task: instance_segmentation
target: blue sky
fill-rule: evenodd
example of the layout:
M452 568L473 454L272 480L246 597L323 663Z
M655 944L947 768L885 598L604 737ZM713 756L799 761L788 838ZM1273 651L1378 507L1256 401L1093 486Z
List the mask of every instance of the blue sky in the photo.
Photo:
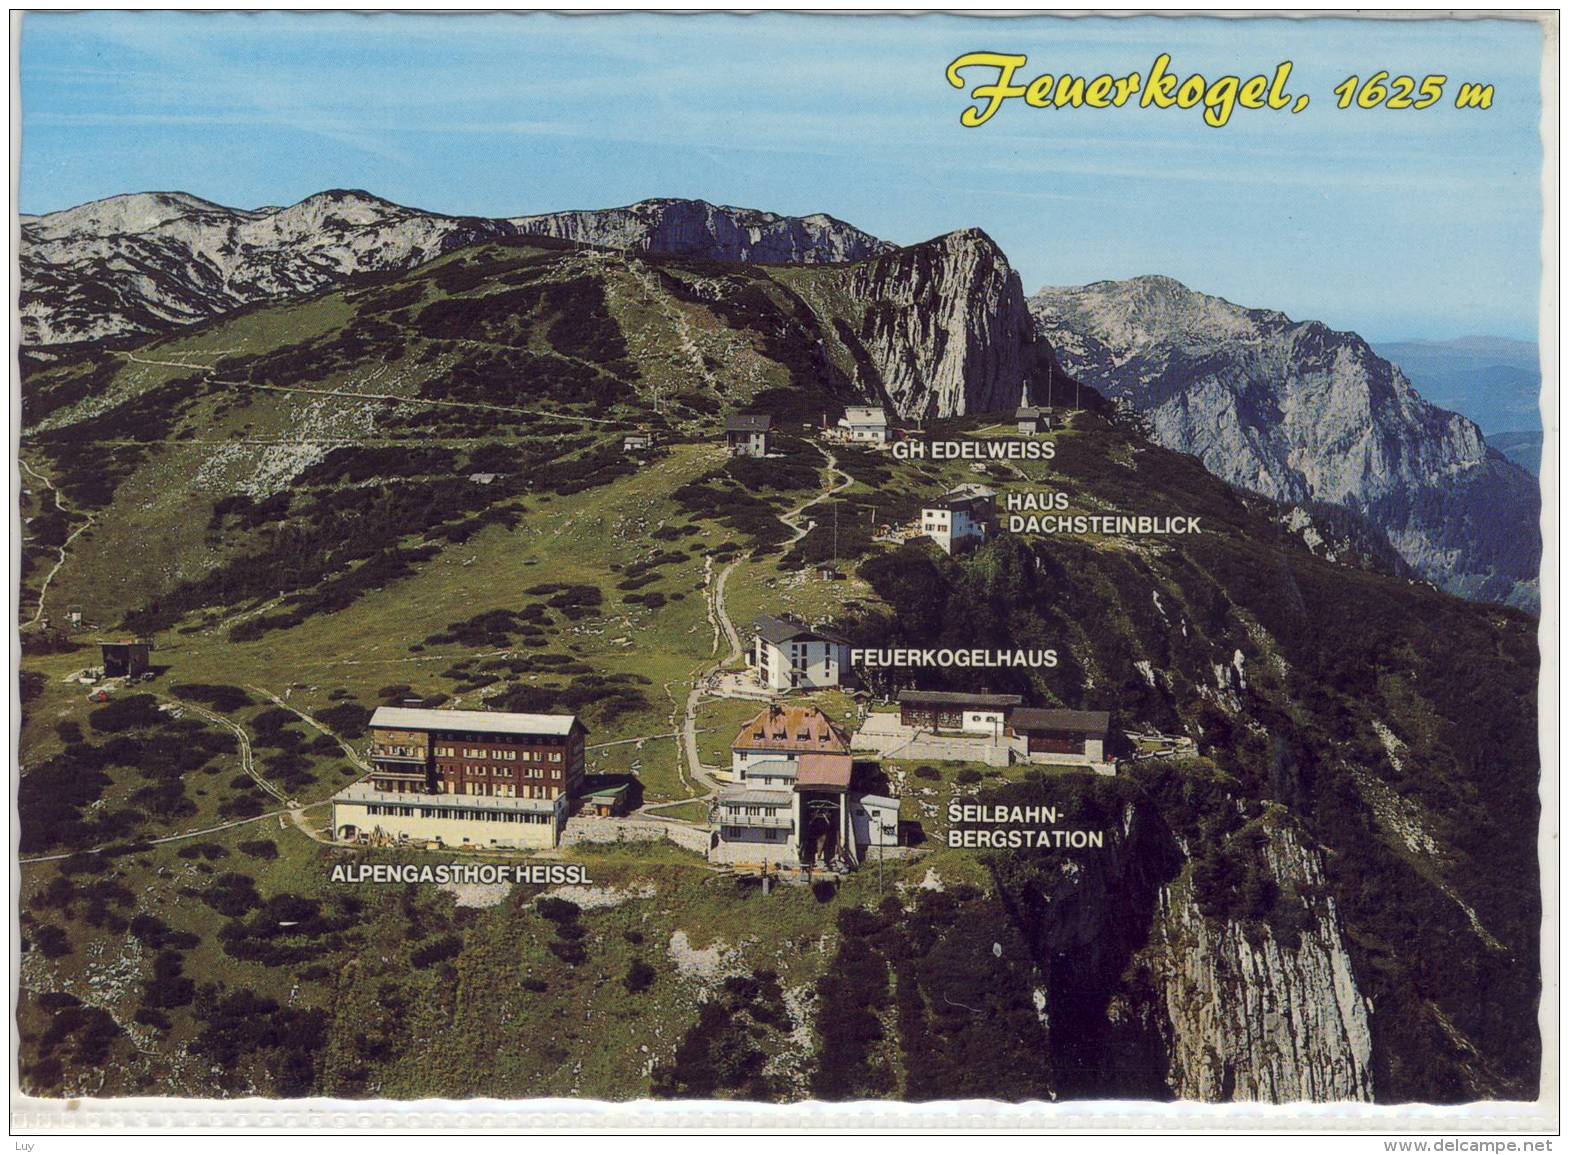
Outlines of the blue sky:
M22 211L36 214L131 190L176 189L239 207L290 203L328 187L356 187L430 210L492 216L613 206L652 196L686 196L795 214L824 211L905 244L965 226L981 226L1004 247L1028 290L1157 272L1247 305L1274 308L1381 339L1486 334L1536 336L1540 250L1539 28L1532 23L1419 21L769 16L213 14L209 13L30 13L22 36ZM982 50L1027 54L1025 75L1146 72L1167 51L1178 74L1251 75L1293 61L1291 91L1312 97L1302 114L1239 111L1225 129L1204 126L1196 109L1035 110L1015 102L976 130L958 124L969 98L946 83L945 68L958 54ZM1448 74L1445 100L1427 110L1336 110L1332 89L1349 74ZM1463 79L1495 85L1493 109L1455 111L1452 94Z

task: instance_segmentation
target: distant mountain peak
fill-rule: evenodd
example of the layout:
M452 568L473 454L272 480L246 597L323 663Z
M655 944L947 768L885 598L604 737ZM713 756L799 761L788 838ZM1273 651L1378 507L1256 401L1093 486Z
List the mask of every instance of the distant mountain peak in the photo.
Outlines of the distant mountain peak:
M25 222L27 232L33 236L55 238L70 236L96 237L140 233L168 222L196 214L229 213L233 211L188 193L177 191L153 191L116 195L58 211L36 216Z
M1029 301L1037 326L1068 371L1108 396L1125 400L1146 417L1157 442L1200 458L1211 472L1234 484L1288 504L1329 502L1371 519L1415 570L1454 593L1533 606L1540 547L1536 525L1540 496L1530 476L1488 448L1475 422L1424 400L1397 366L1382 358L1357 333L1337 331L1319 321L1294 321L1279 311L1251 309L1188 288L1168 277L1143 278L1040 290Z

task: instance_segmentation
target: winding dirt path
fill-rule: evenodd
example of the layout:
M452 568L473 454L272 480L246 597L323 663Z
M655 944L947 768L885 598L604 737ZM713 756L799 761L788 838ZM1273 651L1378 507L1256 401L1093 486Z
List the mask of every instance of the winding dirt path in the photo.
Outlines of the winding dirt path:
M67 560L69 546L82 533L94 524L94 516L88 513L83 524L71 532L58 548L59 557L40 585L36 610L28 625L35 626L40 624L45 614L47 592L50 584ZM18 458L19 467L41 482L53 495L55 506L61 512L68 512L58 489L49 478L33 469L26 461Z
M293 706L274 693L256 685L247 685L246 688L261 695L278 707L298 716L310 727L336 741L349 760L362 772L370 772L372 768L349 742L335 731L309 714Z
M201 717L234 733L239 741L242 767L245 773L255 781L261 789L278 801L292 808L294 804L285 792L268 781L256 770L254 755L248 734L244 727L213 711L189 701L158 695L164 700L189 710Z
M203 836L270 819L301 814L330 804L330 799L301 806L264 812L259 815L235 820L195 830L144 840L147 845L159 845ZM20 865L57 861L83 854L99 853L114 844L109 843L87 849L18 859ZM317 837L316 841L327 841Z
M739 633L728 612L725 600L726 585L732 573L752 556L749 552L725 566L709 584L708 602L710 620L716 625L715 652L721 635L729 645L728 653L698 669L686 698L681 725L681 762L677 765L684 779L690 771L691 778L706 789L705 798L712 798L721 785L703 766L697 744L697 710L705 690L713 675L724 667L741 660L744 650ZM792 531L793 535L785 544L786 549L802 540L814 523L804 516L808 510L853 484L853 478L839 467L838 459L829 448L818 443L817 448L823 456L830 481L836 473L841 480L835 484L827 484L814 496L779 517ZM711 563L705 558L705 580L712 577Z
M826 467L830 474L837 474L843 479L838 484L820 491L817 495L779 517L793 529L795 535L785 543L786 549L802 540L811 529L813 522L809 519L798 521L806 511L847 488L853 483L853 478L839 467L837 456L827 446L817 443L816 447L824 458Z

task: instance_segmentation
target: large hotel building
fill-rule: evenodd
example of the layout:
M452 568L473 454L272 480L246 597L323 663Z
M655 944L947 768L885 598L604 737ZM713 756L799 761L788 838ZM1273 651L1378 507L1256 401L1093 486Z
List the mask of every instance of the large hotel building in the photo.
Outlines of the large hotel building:
M586 729L575 716L381 707L370 719L372 772L334 797L334 833L339 840L436 842L455 847L552 847L557 844L573 797L583 792Z

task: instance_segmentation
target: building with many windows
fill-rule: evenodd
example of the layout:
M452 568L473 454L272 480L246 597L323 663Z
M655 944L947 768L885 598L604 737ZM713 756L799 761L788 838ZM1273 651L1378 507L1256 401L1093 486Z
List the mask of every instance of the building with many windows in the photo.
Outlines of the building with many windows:
M774 705L746 724L733 742L733 772L737 784L720 790L713 807L710 860L735 865L850 869L862 862L870 848L884 849L898 846L898 803L894 799L854 789L854 768L847 738L822 711L812 707L786 708Z
M538 845L539 832L512 828L546 826L550 845L554 845L572 798L583 791L586 729L575 716L381 707L369 720L371 771L367 778L334 797L334 826L340 838L353 842L378 830L387 837L442 841L450 845Z
M754 622L754 642L749 658L758 680L765 688L776 691L838 687L847 679L850 646L848 639L830 630L809 627L795 618L763 615Z
M554 800L488 796L458 796L383 792L363 780L333 796L334 824L339 840L423 845L433 843L452 848L547 849L556 846L567 816L568 800L565 794Z

